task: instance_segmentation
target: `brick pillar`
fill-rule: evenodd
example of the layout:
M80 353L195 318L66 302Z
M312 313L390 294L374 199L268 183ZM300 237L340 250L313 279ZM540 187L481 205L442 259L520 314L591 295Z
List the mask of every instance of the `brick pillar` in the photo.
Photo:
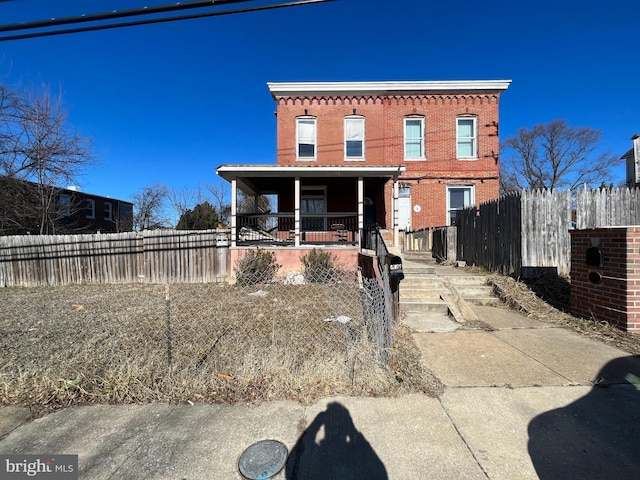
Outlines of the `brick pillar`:
M606 322L627 331L640 332L640 227L607 227L594 229L575 230L571 231L571 313L583 318ZM602 253L602 262L598 262L597 249Z

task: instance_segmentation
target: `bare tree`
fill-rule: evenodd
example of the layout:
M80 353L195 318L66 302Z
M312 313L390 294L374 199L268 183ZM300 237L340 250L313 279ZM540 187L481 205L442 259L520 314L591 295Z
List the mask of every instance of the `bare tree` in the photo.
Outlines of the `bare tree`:
M66 112L62 109L62 97L53 98L47 88L39 93L22 93L11 90L5 86L0 86L0 174L12 179L30 181L37 185L37 200L28 205L21 201L21 208L27 207L38 213L38 233L55 233L60 210L56 204L56 188L76 183L78 177L86 167L94 162L90 140L82 136L68 125ZM14 210L14 216L19 217L20 213Z
M230 189L227 182L217 182L219 183L207 185L207 189L213 197L213 201L211 202L215 207L219 218L219 222L224 225L228 225L230 222L231 213L230 194Z
M203 193L202 188L199 186L192 188L186 185L179 189L170 189L168 192L168 201L170 205L175 211L178 217L183 216L188 211L193 209L197 204L199 204L209 200Z
M134 203L134 213L133 220L134 230L138 231L154 229L166 228L169 224L165 211L165 205L169 197L169 190L167 185L157 183L150 186L142 188L142 190L133 197Z
M37 189L32 185L26 182L4 176L0 176L0 235L16 235L30 233L38 233L40 230L40 218L38 211L39 200L37 194Z
M596 153L601 140L602 132L591 128L581 127L570 127L565 120L556 120L549 123L536 125L530 130L523 128L519 129L514 136L507 138L502 145L502 159L500 168L502 192L507 192L526 188L535 189L551 189L566 188L570 189L583 185L596 186L611 180L612 168L621 161L609 153Z
M222 224L228 225L230 220L231 211L230 198L230 190L227 183L220 182L215 184L209 184L205 187L199 186L192 188L188 186L184 186L180 189L173 189L169 190L168 201L170 205L177 214L178 218L182 217L189 211L193 211L197 205L208 203L214 208L218 217L218 221Z

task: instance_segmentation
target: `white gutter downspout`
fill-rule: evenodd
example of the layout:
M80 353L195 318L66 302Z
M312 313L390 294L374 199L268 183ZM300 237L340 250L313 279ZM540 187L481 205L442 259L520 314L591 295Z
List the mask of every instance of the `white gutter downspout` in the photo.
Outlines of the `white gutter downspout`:
M357 234L358 242L358 246L361 250L362 246L362 235L364 227L364 181L363 177L358 177L358 190L357 194L358 196L357 200L358 204L358 230Z
M398 176L394 176L393 193L393 232L394 246L399 245L399 212L398 208L399 196L399 189Z
M300 247L301 231L301 225L300 206L301 202L300 185L300 177L295 177L294 186L295 193L294 194L294 224L295 236L294 247Z

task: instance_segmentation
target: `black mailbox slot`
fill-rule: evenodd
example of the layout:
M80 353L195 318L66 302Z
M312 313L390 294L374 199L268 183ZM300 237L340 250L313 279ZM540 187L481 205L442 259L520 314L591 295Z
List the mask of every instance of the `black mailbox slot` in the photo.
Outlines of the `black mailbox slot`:
M586 265L594 266L599 267L603 267L604 263L604 256L603 252L600 248L596 247L592 247L587 249L586 254Z
M401 257L391 254L386 254L385 261L389 268L389 272L391 276L397 280L402 280L404 277L402 262Z

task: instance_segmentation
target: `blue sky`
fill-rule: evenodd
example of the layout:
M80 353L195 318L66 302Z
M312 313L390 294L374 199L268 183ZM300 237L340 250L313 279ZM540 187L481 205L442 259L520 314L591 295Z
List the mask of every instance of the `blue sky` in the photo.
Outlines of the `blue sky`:
M563 118L573 125L603 130L602 149L621 157L631 146L631 136L640 132L640 30L637 19L637 2L630 0L541 0L533 2L503 1L339 0L329 3L144 26L4 42L0 42L0 78L10 86L49 86L54 93L61 91L71 124L93 140L99 163L77 182L84 191L128 200L143 187L159 182L177 189L217 182L215 167L227 163L276 163L275 103L270 96L266 82L511 79L513 83L501 100L500 136L502 141L521 127ZM0 3L0 24L173 3L169 0L95 0L91 2L68 0L14 0ZM235 7L277 3L258 0ZM625 180L622 168L615 183Z

